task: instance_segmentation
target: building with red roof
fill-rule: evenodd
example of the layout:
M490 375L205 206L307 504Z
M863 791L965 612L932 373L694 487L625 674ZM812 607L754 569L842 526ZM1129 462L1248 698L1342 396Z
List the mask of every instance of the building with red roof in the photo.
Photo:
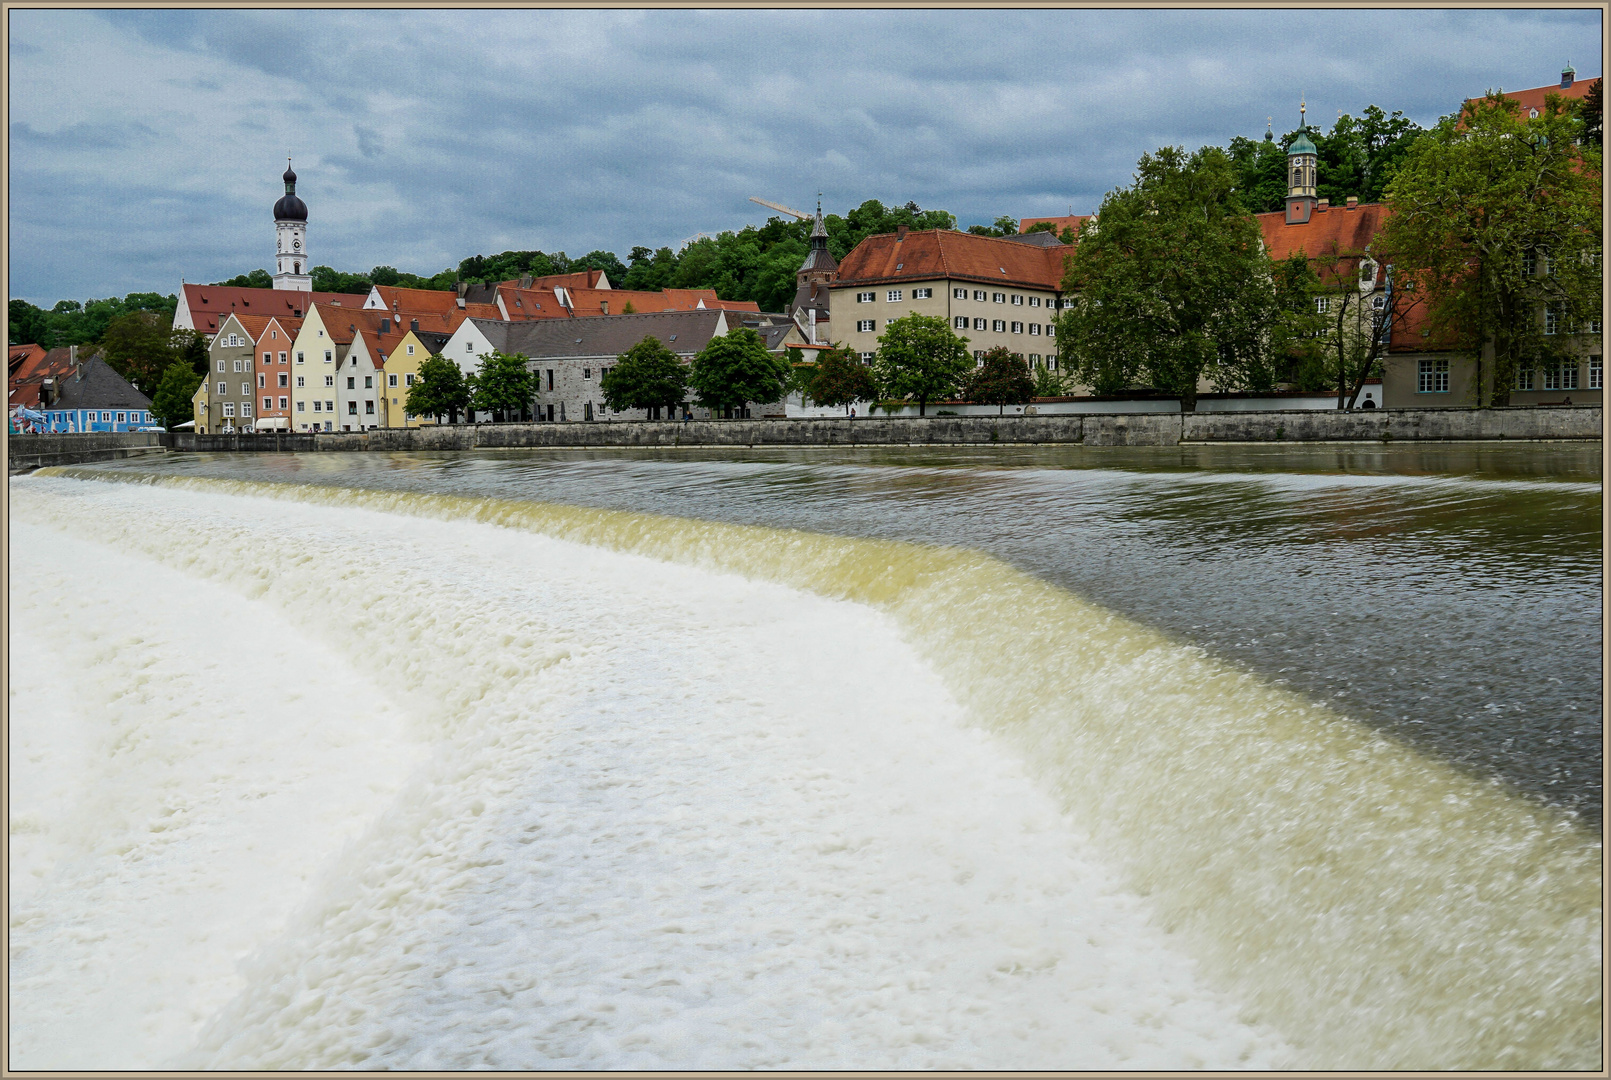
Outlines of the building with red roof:
M1563 70L1559 83L1511 92L1502 92L1503 96L1517 102L1524 116L1531 118L1538 116L1543 109L1547 98L1553 94L1569 100L1581 100L1587 97L1594 86L1600 82L1598 78L1590 80L1577 80L1575 70L1569 65ZM1480 98L1467 99L1467 104L1482 100Z

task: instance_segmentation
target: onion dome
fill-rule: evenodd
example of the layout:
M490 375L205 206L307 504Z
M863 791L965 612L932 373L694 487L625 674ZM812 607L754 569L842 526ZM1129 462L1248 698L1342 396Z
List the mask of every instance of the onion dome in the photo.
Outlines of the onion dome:
M1300 132L1287 149L1287 156L1302 154L1318 154L1315 146L1305 133Z
M276 221L286 220L307 221L307 207L295 194L296 175L287 162L288 166L282 178L285 183L285 194L274 204L274 217Z

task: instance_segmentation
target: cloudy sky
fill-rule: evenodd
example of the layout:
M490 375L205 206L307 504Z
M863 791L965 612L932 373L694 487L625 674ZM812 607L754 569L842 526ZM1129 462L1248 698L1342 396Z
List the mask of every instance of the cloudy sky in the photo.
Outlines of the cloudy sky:
M753 195L808 210L820 189L827 210L841 212L869 198L947 209L967 223L1095 210L1104 192L1128 181L1138 155L1166 144L1197 146L1296 126L1299 94L1321 127L1374 103L1427 124L1490 87L1518 89L1555 82L1569 60L1583 79L1601 74L1599 10L1257 11L13 11L10 16L10 295L43 304L211 281L272 264L272 214L286 157L294 157L314 262L359 272L381 264L431 274L472 254L517 249L626 252L764 221L769 212L746 200Z

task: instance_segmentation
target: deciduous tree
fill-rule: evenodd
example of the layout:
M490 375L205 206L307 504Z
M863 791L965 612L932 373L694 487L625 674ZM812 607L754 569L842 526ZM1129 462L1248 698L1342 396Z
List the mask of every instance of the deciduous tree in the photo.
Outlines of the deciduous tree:
M743 407L748 401L763 404L778 401L783 395L791 373L787 362L769 352L760 336L752 329L741 327L714 338L693 358L688 375L688 386L694 390L701 405L717 410Z
M1005 404L1021 405L1031 400L1035 394L1035 383L1023 358L1013 353L1003 346L996 346L985 352L980 366L974 369L967 379L966 392L971 401L981 404L998 404L998 414L1004 413Z
M966 347L968 339L955 335L942 317L911 314L888 322L873 362L874 375L880 391L885 397L914 400L920 405L920 416L926 415L926 403L955 395L975 364Z
M1383 259L1392 262L1400 292L1411 286L1426 298L1432 338L1456 345L1478 357L1477 404L1507 405L1515 374L1573 357L1578 340L1571 333L1601 319L1602 158L1600 149L1586 141L1578 103L1550 94L1538 118L1524 117L1515 101L1495 93L1467 103L1458 117L1447 118L1414 144L1386 193L1394 214L1376 240Z
M176 361L170 365L162 377L152 397L152 412L169 428L194 418L192 399L204 376L194 370L187 361Z
M463 373L456 363L444 356L429 356L420 364L414 384L408 391L405 404L406 411L416 416L438 417L446 415L451 423L457 423L459 413L468 409L470 402L470 391Z
M842 407L848 412L851 405L858 401L873 401L877 395L877 387L871 370L851 351L841 345L819 352L808 390L811 398L816 403L830 407Z
M1257 222L1238 202L1230 159L1218 148L1206 147L1190 155L1175 147L1142 157L1133 186L1109 192L1101 207L1098 227L1087 223L1063 283L1075 302L1060 319L1058 334L1061 364L1066 372L1103 394L1132 387L1150 387L1179 397L1183 411L1195 410L1200 378L1217 387L1237 388L1267 365L1268 329L1274 306L1274 292Z
M668 413L685 399L687 380L687 369L682 360L657 338L649 335L620 355L601 380L600 387L606 403L611 410L668 408Z
M509 354L496 350L489 354L481 354L476 372L469 377L470 405L474 410L490 412L497 423L508 419L525 419L536 391L536 376L527 368L528 358L521 354Z

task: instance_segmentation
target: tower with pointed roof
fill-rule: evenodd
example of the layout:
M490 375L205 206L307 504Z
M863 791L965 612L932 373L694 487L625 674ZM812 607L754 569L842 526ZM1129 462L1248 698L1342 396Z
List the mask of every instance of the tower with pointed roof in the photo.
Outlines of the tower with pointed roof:
M816 214L810 236L808 253L797 273L797 292L789 313L815 343L825 338L829 316L829 286L837 278L838 264L827 248L828 240L819 197Z
M273 289L311 292L311 275L304 272L309 266L306 244L307 207L295 193L296 177L288 159L288 167L282 178L285 184L285 193L275 204L273 208L276 232L276 272L273 278Z
M1306 104L1300 103L1300 132L1287 148L1289 189L1285 202L1287 224L1302 224L1309 220L1317 204L1317 149L1307 135Z

